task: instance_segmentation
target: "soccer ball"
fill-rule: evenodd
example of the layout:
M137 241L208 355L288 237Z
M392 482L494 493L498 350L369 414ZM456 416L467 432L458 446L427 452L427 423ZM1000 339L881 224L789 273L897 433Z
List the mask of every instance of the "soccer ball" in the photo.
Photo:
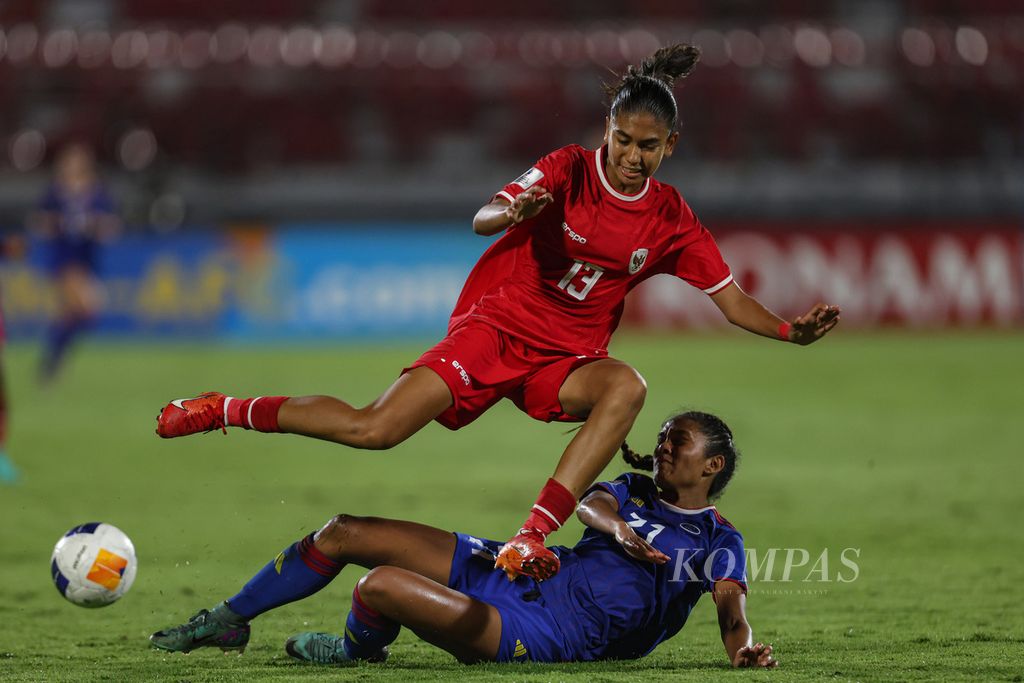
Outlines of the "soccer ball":
M126 534L116 527L105 523L93 522L74 527L58 540L51 557L51 572L56 589L69 601L82 607L101 607L111 604L120 598L129 590L136 576L137 562L133 544Z

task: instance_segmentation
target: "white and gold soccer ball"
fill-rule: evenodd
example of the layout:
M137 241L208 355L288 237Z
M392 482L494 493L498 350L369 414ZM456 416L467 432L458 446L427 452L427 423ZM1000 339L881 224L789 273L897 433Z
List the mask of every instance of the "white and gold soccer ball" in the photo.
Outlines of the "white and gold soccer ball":
M105 523L93 522L74 527L58 540L51 557L51 574L57 590L69 601L82 607L102 607L117 601L129 590L136 576L137 562L134 546L128 536L116 527Z

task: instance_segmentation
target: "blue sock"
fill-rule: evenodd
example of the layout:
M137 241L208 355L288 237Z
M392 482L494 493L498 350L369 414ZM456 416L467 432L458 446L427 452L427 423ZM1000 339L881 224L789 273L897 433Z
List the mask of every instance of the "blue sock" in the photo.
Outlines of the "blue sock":
M305 598L320 590L332 581L341 570L342 564L323 555L313 544L313 533L287 548L249 580L238 594L226 601L228 607L237 614L248 620L279 606Z
M400 625L366 605L359 596L358 585L353 592L352 608L347 618L343 645L348 656L353 659L369 659L380 653L381 649L395 640L400 632Z

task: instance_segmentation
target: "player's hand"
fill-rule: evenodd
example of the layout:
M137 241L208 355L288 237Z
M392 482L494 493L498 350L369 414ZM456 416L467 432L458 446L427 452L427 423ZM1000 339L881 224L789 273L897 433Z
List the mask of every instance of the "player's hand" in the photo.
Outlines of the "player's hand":
M837 325L840 319L840 307L818 303L807 313L794 319L791 324L789 340L794 343L801 345L808 345L820 339Z
M733 666L739 668L759 667L764 668L773 668L777 666L778 662L772 655L773 647L769 644L758 643L751 647L745 646L740 648L736 653L732 662Z
M637 534L633 529L624 522L617 527L614 535L615 539L631 557L638 560L658 564L664 564L670 560L668 556L659 551Z
M515 196L513 201L505 210L506 215L512 224L518 224L523 221L534 217L549 204L553 202L553 195L542 186L534 186Z

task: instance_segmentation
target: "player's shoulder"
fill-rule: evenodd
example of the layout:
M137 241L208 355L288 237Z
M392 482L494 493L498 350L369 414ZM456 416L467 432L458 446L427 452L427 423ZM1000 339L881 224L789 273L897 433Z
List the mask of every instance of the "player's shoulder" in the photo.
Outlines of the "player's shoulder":
M657 487L654 481L650 476L636 472L626 472L619 475L614 481L624 484L632 496L649 496L657 494Z
M569 165L575 165L584 163L589 151L583 147L577 144L570 144L557 149L546 155L540 162L557 163Z
M664 213L677 219L687 219L683 222L696 223L695 214L679 190L671 184L661 182L651 177L651 195L658 203Z
M734 536L742 540L742 535L737 528L722 515L716 507L711 507L710 512L712 517L710 517L713 527L713 531L716 535L729 536Z

